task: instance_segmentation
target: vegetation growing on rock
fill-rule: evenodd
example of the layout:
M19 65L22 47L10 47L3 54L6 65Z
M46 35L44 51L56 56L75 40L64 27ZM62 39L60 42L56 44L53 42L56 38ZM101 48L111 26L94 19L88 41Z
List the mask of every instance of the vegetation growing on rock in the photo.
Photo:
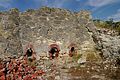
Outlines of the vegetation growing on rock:
M101 21L103 20L95 19L97 20L93 20L93 21L96 26L96 27L109 29L118 31L120 34L120 22L119 21L115 22L114 23L113 19L110 19L106 21Z

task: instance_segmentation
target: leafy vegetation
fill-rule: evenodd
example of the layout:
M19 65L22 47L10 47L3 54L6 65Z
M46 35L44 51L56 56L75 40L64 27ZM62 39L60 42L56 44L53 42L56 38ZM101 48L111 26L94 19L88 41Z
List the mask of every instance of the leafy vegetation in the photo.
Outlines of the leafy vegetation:
M120 22L118 21L119 22L114 22L113 19L110 19L106 21L98 20L100 19L96 19L92 21L94 22L94 23L97 27L101 28L105 28L118 31L120 34Z

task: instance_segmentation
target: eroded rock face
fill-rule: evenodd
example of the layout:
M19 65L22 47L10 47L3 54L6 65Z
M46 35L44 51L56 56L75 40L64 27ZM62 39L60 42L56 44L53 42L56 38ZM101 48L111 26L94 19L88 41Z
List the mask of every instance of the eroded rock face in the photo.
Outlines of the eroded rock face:
M68 47L72 44L76 45L74 47L77 53L80 53L85 55L83 56L88 55L83 53L92 53L96 56L95 44L96 45L100 47L103 46L105 47L99 51L104 52L102 53L106 52L106 53L111 55L112 54L107 51L111 52L111 48L114 49L114 53L116 51L118 51L119 54L119 50L116 50L116 48L118 49L119 47L114 48L116 47L115 46L108 48L107 46L113 45L117 45L119 46L119 42L117 43L115 42L120 40L118 38L114 38L110 36L105 35L100 33L102 35L99 35L99 33L93 23L91 19L90 12L86 11L81 11L77 13L74 13L67 10L57 8L53 8L43 7L43 8L36 10L29 10L25 12L21 13L16 9L12 9L8 12L4 12L0 14L0 46L1 54L5 53L16 54L25 52L26 45L31 44L33 45L35 50L38 55L45 55L47 56L49 52L49 46L52 44L57 44L60 48L60 53L70 53L68 52L72 49ZM102 39L102 43L99 44L100 37Z

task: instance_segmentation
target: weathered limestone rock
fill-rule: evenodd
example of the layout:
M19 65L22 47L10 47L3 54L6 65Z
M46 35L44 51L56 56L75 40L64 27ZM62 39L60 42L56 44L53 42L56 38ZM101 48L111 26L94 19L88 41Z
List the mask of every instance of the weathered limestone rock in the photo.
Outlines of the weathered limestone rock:
M116 58L120 56L119 52L120 46L120 36L116 35L118 34L113 31L109 30L101 29L102 30L98 30L98 34L97 34L93 36L94 40L94 41L96 44L96 48L101 51L103 57L106 58Z

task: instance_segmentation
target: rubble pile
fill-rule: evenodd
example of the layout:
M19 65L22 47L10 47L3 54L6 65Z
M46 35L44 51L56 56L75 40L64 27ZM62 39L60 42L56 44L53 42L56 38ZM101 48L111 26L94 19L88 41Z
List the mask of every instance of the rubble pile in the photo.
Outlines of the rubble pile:
M2 60L1 58L0 63L0 80L43 80L42 77L42 76L45 72L44 71L37 68L36 65L35 61L32 61L28 59L27 58L22 56L23 57L14 58L16 57L11 58L13 57L9 57L5 60Z
M120 37L117 32L116 32L112 30L103 29L99 29L97 30L98 34L94 34L93 37L93 39L96 44L96 48L101 51L103 57L108 58L112 58L116 59L114 58L119 57L120 42Z

